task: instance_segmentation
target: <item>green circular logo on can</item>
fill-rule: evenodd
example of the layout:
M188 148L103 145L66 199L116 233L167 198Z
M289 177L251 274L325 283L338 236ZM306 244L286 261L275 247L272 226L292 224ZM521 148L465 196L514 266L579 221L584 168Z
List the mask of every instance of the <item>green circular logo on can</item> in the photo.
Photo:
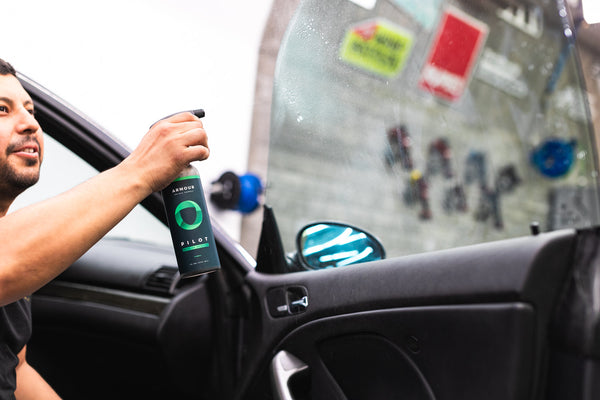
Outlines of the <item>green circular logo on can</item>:
M190 200L186 200L188 201L184 201L178 205L175 211L175 219L177 223L182 229L187 230L193 230L197 228L201 225L203 217L201 208L198 204ZM193 223L189 224L183 220L183 218L181 214L183 210L187 209L192 207L195 211L195 219Z

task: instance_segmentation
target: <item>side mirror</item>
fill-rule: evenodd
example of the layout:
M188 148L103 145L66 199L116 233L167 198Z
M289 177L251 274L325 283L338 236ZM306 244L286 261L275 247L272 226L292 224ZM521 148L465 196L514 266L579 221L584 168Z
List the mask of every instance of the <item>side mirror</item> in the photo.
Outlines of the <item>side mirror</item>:
M381 243L372 235L360 229L344 224L328 222L321 222L305 226L297 235L297 259L300 265L308 269L320 269L345 266L365 262L385 259L385 251Z

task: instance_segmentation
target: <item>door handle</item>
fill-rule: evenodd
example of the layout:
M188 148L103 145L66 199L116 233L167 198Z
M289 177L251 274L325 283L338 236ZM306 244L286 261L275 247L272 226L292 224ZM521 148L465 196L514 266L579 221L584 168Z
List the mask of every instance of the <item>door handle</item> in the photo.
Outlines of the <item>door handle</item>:
M305 311L308 307L308 296L303 296L303 297L295 301L293 301L289 304L289 308L290 312L294 314Z
M274 398L277 400L293 400L293 398L289 388L289 382L292 376L309 368L304 362L303 362L293 355L286 351L281 351L276 354L271 363L271 375L273 386Z

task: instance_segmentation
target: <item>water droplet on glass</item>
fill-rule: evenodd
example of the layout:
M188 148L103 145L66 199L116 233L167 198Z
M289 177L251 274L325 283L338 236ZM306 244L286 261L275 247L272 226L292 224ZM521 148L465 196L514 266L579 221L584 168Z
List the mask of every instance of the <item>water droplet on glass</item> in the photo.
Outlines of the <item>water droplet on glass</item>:
M570 28L566 28L564 31L564 33L566 37L570 37L572 36L572 32Z

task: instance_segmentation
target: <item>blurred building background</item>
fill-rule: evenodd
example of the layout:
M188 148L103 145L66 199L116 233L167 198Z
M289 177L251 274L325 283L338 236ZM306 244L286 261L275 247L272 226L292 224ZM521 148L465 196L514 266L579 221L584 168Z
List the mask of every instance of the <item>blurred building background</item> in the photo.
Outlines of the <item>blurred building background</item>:
M294 234L309 218L342 219L373 231L389 231L385 224L392 219L406 228L388 241L428 247L422 237L438 228L419 219L418 213L403 204L401 184L410 176L397 165L385 171L386 130L404 122L422 151L431 139L443 135L428 126L428 119L439 118L436 102L429 102L430 115L404 100L389 103L388 109L368 100L349 102L347 113L333 108L325 100L332 93L316 93L310 113L291 115L290 130L311 127L314 119L324 121L332 148L313 143L315 152L325 156L300 158L296 149L312 143L303 141L301 129L295 139L272 140L273 83L280 44L301 0L224 1L219 3L192 0L80 2L69 0L8 3L0 16L0 23L6 31L16 33L0 45L0 57L12 62L19 70L73 104L133 148L152 122L167 114L184 109L204 107L208 113L204 121L210 136L211 159L199 166L205 189L225 171L256 173L267 185L266 201L273 204L286 241L286 250L291 250ZM370 14L356 4L370 3L395 22L418 33L420 28L399 8L392 6L394 1L332 0L322 3L322 13L314 15L314 27L330 32L335 23L350 27ZM376 88L366 74L354 74L350 80L342 63L324 72L313 67L318 57L337 57L339 40L322 44L314 31L307 30L301 40L314 43L314 58L296 63L298 73L315 81L337 80L340 100L352 85L368 93ZM582 22L578 31L577 50L580 56L596 137L600 136L600 27ZM532 40L489 19L492 30L487 42L491 48L510 51L513 56L556 60L560 49L550 36ZM262 210L245 215L212 207L210 215L251 253L255 254L261 229ZM514 234L527 233L530 213L545 214L547 205L538 208L539 195L531 197L525 209L521 200L507 200L506 232L516 226ZM417 80L429 41L415 40L417 60L407 66L400 79L390 80L385 96L404 90ZM458 5L476 10L531 2L527 0L449 0ZM527 107L508 108L490 100L488 114L499 119L508 114L528 119ZM331 165L340 159L349 165L348 175L327 177ZM479 100L498 95L475 79L472 90ZM477 130L449 117L444 123L455 131L466 125L466 144ZM352 194L340 186L337 197L330 194L340 180L355 182ZM458 228L459 235L471 227L461 229L462 218L444 217L445 225ZM312 179L315 175L330 181L328 191L319 192ZM305 198L322 211L317 215L305 215L303 204ZM361 148L364 154L349 162L342 149ZM580 0L569 0L574 19L582 20ZM356 202L353 213L339 215L337 204L350 205L349 198ZM550 75L555 63L539 67L540 83ZM274 183L287 175L295 183L289 188ZM510 50L512 36L525 38L517 48ZM459 156L467 149L465 143L452 143ZM335 15L326 16L326 5L336 4ZM372 180L364 168L376 169L378 180ZM423 168L423 151L415 154L415 162ZM430 195L440 197L441 186L433 186ZM377 218L369 218L369 206L377 207ZM497 233L490 223L483 228L493 237ZM274 143L278 150L275 158L268 150ZM435 216L441 215L438 201L433 210ZM540 4L550 5L554 0L541 0ZM299 39L290 38L292 45L298 45ZM349 115L358 108L366 112ZM276 167L268 173L269 161ZM511 159L511 153L498 158Z

